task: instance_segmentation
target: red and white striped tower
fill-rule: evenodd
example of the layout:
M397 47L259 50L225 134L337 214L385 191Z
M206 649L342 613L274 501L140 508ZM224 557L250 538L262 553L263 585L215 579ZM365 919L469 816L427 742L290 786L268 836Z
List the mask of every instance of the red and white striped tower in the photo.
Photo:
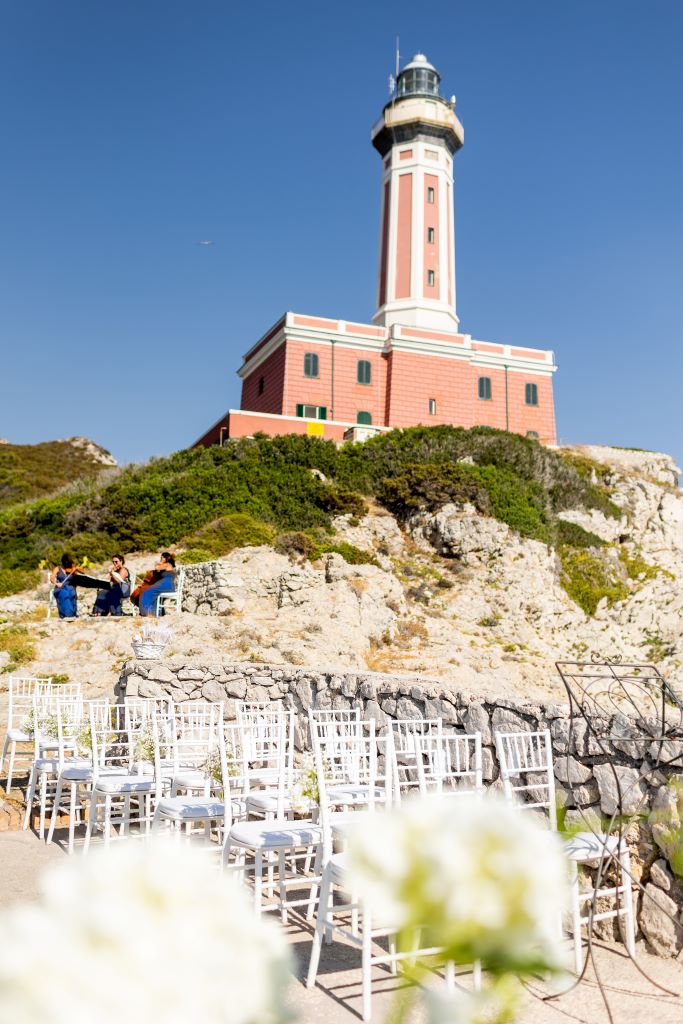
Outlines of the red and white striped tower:
M454 111L455 100L446 101L439 94L440 75L423 54L418 54L399 72L394 95L372 131L372 143L383 158L382 197L377 311L373 318L375 323L390 327L394 324L409 325L449 332L457 332L453 203L453 156L465 141L463 128Z

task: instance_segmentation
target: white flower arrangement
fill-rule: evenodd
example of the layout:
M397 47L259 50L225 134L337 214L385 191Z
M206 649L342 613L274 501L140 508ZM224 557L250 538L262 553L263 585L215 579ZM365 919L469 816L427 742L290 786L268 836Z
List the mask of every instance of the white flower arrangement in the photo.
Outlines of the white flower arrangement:
M58 722L57 715L53 713L44 712L35 717L35 709L32 707L22 722L22 730L33 740L37 726L42 738L58 739Z
M318 776L313 754L308 752L303 754L300 766L296 773L290 792L290 803L294 813L306 814L310 812L312 804L319 804L319 797Z
M171 627L156 623L146 622L132 639L133 650L137 657L146 658L154 658L160 656L173 638L174 632Z
M97 1019L98 1024L116 1024L129 1019L181 1024L194 1020L215 1024L280 1024L291 1019L284 1002L292 964L285 939L275 924L255 916L246 898L233 881L218 874L189 848L166 842L146 843L124 841L88 857L67 859L44 875L41 902L12 907L0 917L0 1021L16 1020L24 1024L84 1024Z
M503 979L493 994L509 1008L509 974L562 969L560 918L568 903L568 877L559 837L499 797L473 798L465 797L406 801L399 810L367 816L361 826L349 831L348 847L350 886L380 919L396 927L400 942L407 944L416 928L422 928L423 945L444 949L444 959L463 964L479 962L495 977ZM454 1007L450 995L444 1004L444 997L432 998L428 1005L432 1021L445 1020ZM477 996L468 1002L468 1011L450 1019L476 1021L484 1005Z

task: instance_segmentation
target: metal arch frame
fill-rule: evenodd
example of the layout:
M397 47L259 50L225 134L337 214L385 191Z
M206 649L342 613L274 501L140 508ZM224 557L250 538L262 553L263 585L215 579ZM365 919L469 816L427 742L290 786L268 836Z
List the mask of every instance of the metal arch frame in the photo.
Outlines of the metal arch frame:
M617 807L606 825L606 834L618 836L617 852L624 841L624 796L660 768L683 767L683 751L666 761L661 758L664 743L670 740L683 741L683 703L654 665L645 663L623 662L620 657L604 657L593 653L590 662L559 661L555 663L569 700L569 728L566 757L568 762L574 747L575 720L582 719L586 727L585 738L595 740L600 755L608 757L617 792ZM582 971L570 988L544 999L553 999L570 991L582 981L591 962L609 1020L614 1024L608 998L595 959L593 944L593 919L597 909L597 899L607 867L613 862L616 870L616 885L620 886L622 869L618 855L609 853L604 845L591 898L588 905L588 933L587 952ZM616 742L622 745L636 744L650 754L653 763L624 790L613 760L613 751L606 744ZM629 953L629 957L640 974L654 986L669 995L681 995L651 978ZM621 733L612 734L613 723L619 715L625 726ZM644 888L629 871L632 884L646 896ZM589 819L585 818L586 831L599 835ZM567 770L567 786L574 797L573 787ZM624 940L621 917L617 915L619 930ZM599 722L605 729L596 728ZM651 752L656 744L656 755Z

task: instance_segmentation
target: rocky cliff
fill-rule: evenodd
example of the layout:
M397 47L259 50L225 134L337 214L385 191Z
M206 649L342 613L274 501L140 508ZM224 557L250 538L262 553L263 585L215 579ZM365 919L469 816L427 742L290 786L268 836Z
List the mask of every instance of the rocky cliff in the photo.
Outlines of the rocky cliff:
M561 517L594 537L595 547L563 548L524 538L499 520L480 514L470 503L447 503L433 511L417 511L400 523L377 504L364 516L341 515L333 520L338 538L372 554L376 564L352 565L333 552L311 562L302 556L280 554L268 546L238 548L224 558L188 567L183 616L174 620L175 637L170 653L181 656L215 651L217 657L256 663L318 667L336 666L393 673L424 674L462 692L562 699L553 665L557 659L584 659L593 653L655 663L672 685L683 692L683 594L683 495L678 486L678 469L668 456L615 449L572 449L573 457L592 460L614 507L610 514L595 510L561 512ZM113 686L121 660L129 654L133 620L63 624L50 620L37 638L36 670L68 673L72 677ZM35 602L24 597L5 599L4 608L17 611Z

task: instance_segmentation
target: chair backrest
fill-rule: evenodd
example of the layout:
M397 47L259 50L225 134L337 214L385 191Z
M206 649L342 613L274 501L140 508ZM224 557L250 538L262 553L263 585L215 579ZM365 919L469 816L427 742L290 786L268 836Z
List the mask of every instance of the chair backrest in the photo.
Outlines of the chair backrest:
M178 605L179 607L182 599L186 575L185 568L181 568L176 571L175 585L175 589Z
M93 778L95 784L102 773L128 775L135 771L136 766L144 762L154 763L153 732L149 728L148 722L143 720L133 724L125 704L92 701L89 706ZM157 790L159 790L161 779L159 774L155 773ZM149 752L139 749L148 745L152 748Z
M415 734L419 736L441 734L443 726L441 718L428 719L424 718L415 719L390 719L386 726L392 730L395 751L393 787L395 800L400 803L401 794L419 787L419 780L417 774L417 763L414 740Z
M34 703L34 696L40 703L49 693L52 686L52 678L11 676L9 680L8 723L8 728L20 726L25 718L32 714Z
M58 700L71 700L81 698L82 692L82 686L80 682L72 683L52 684L50 695L50 699L54 697Z
M123 705L127 708L130 726L137 728L146 720L150 721L153 714L170 721L174 711L174 700L169 696L148 698L132 697L125 696Z
M207 758L217 747L218 728L223 719L223 703L197 702L180 702L174 706L169 747L161 753L163 757L172 758L174 772L186 769L201 769ZM163 734L160 729L160 735L163 742Z
M338 736L312 721L312 731L314 761L317 778L318 800L321 824L323 832L323 861L327 860L332 852L331 812L340 801L334 790L345 785L362 788L368 794L363 806L372 813L378 804L389 806L392 801L392 783L394 752L393 735L391 730L377 737L374 720L362 723L364 728L347 737L347 745L341 744Z
M58 700L55 704L55 710L57 726L57 758L60 772L69 756L78 756L78 747L83 734L83 730L88 720L88 713L87 708L80 695L74 698Z
M425 734L413 733L419 791L422 796L433 794L459 797L483 792L482 751L481 733L466 734L462 733L444 733L440 730Z
M518 804L525 810L547 810L552 829L557 831L557 813L551 737L548 729L539 732L495 733L495 741L505 798Z
M363 735L363 724L360 717L360 710L356 708L348 709L310 709L309 714L309 727L311 746L313 742L314 729L321 736L326 736L332 742L335 738L340 745L340 749L345 749L347 739Z
M266 712L275 712L283 709L282 700L255 701L239 700L235 703L236 711L236 717L239 724L247 724L253 719Z

